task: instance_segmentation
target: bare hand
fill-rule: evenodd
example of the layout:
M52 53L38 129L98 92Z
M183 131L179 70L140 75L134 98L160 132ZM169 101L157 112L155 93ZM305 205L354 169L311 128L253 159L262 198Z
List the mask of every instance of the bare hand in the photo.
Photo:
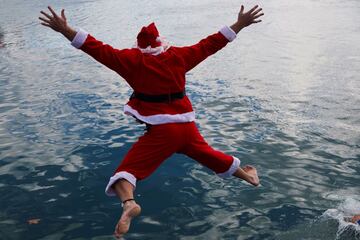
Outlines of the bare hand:
M72 41L74 38L77 32L69 26L68 27L67 20L65 15L65 11L66 10L62 9L61 14L61 16L58 16L53 9L49 6L48 7L48 8L51 14L47 13L43 11L39 12L45 16L43 17L39 17L40 21L41 19L41 24L54 30L54 31L62 33L68 40Z
M255 23L262 22L258 18L264 15L265 14L261 12L262 10L262 8L258 8L258 5L254 6L252 9L247 12L244 13L244 7L242 4L241 7L240 11L238 15L238 24L243 28Z
M58 16L53 9L49 6L48 7L48 8L51 14L45 13L47 12L41 11L40 13L44 15L44 17L40 17L38 18L42 21L41 24L47 27L49 27L55 31L63 33L68 27L67 22L64 11L66 10L62 9L61 14L61 16Z

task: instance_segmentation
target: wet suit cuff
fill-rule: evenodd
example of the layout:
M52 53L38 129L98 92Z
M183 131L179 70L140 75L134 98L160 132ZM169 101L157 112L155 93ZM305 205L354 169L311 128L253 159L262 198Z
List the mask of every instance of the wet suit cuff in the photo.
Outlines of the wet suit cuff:
M76 48L81 48L82 44L83 45L87 38L88 34L88 32L87 32L80 28L81 29L78 29L77 33L73 40L72 39L71 45L75 47Z

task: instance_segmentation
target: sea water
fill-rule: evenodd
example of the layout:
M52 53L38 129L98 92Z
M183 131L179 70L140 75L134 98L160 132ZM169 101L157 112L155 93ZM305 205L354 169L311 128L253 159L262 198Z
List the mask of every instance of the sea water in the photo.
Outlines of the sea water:
M329 209L324 212L322 216L324 221L331 220L336 220L338 224L338 229L336 235L336 239L342 239L346 237L349 238L360 239L360 224L356 223L349 222L348 219L351 219L355 214L360 216L360 201L355 199L351 197L344 198L344 196L340 196L340 198L344 199L339 205L338 207L333 209ZM359 196L353 196L358 197Z
M138 183L135 196L143 210L141 216L134 220L126 239L322 239L359 239L359 227L343 221L343 216L359 212L360 154L360 2L351 0L258 1L250 2L205 0L199 1L142 1L134 0L42 1L0 0L0 239L112 239L113 230L121 212L119 200L105 196L104 189L110 176L131 146L144 131L144 127L122 113L122 108L131 93L127 84L117 75L70 46L65 38L39 24L38 14L50 4L58 11L65 7L69 24L86 30L99 39L118 48L132 47L139 28L155 20L162 35L174 45L189 45L235 21L241 3L245 4L247 9L258 2L264 9L263 22L241 31L235 41L187 74L187 92L195 108L198 126L207 141L215 148L236 156L245 164L257 166L262 185L256 189L234 178L223 180L185 156L175 155L168 160L149 178Z

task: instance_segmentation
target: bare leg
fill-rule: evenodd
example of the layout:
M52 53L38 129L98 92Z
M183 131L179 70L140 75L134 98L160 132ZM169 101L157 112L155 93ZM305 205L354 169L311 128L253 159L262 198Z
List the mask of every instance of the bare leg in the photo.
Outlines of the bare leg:
M249 183L255 186L258 186L259 184L259 179L258 177L256 168L252 166L247 165L242 168L239 167L234 173L233 176L237 177L244 180Z
M130 200L132 201L127 201L124 203L123 210L122 214L115 228L115 230L114 234L116 238L120 238L121 237L126 233L128 232L132 218L137 216L139 215L141 211L141 207L134 201L136 200ZM124 179L120 179L120 180L116 182L113 186L115 191L117 195L121 200L122 202L129 199L133 199L134 197L133 196L134 186L126 180Z

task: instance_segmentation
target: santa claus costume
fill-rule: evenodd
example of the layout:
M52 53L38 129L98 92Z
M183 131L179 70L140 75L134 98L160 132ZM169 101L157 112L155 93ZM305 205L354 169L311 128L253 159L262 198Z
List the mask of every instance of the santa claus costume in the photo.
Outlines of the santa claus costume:
M185 92L185 74L201 62L224 47L230 42L236 38L236 33L229 27L225 26L218 32L209 36L192 46L179 47L169 46L159 35L156 25L152 22L149 26L143 27L137 37L136 47L129 49L118 50L97 40L83 30L79 30L72 42L73 46L80 49L98 61L116 72L123 77L134 91L129 101L124 108L125 113L133 116L147 125L147 130L130 149L107 184L105 192L110 196L116 196L112 185L120 179L125 179L135 187L137 181L147 177L166 159L175 153L182 153L211 169L221 177L230 177L239 167L241 160L216 150L209 146L199 132L195 123L195 114L190 101Z

